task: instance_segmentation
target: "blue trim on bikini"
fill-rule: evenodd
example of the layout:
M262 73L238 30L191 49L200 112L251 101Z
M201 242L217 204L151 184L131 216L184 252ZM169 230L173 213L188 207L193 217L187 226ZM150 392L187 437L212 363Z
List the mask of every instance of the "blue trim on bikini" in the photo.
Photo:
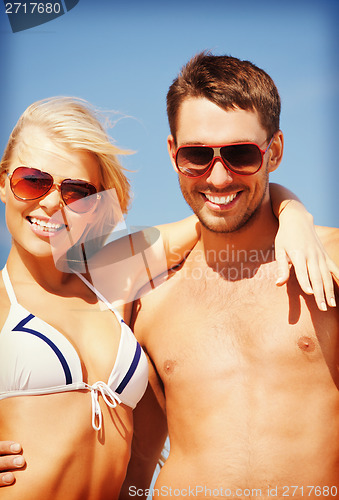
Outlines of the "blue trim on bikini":
M54 352L58 358L63 368L65 375L66 385L72 384L72 377L70 369L65 358L61 352L58 348L49 338L37 331L24 326L35 317L33 314L29 314L29 315L17 324L11 331L19 331L29 333L39 338L49 345Z
M138 365L141 355L141 348L139 343L137 343L135 353L131 364L129 369L121 382L115 391L116 393L121 394L132 377Z

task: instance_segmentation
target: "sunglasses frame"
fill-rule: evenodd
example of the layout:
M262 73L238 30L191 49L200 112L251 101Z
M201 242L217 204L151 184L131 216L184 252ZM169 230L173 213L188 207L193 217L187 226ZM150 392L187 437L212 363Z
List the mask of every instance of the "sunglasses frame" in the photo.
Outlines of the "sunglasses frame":
M82 212L72 209L70 205L78 200L75 201L70 204L65 200L63 195L61 185L66 181L71 181L74 183L81 183L94 187L95 191L91 196L96 194L98 200L100 196L98 192L96 187L90 182L79 179L74 179L68 178L64 179L60 182L55 182L53 176L49 173L41 170L34 167L28 167L21 165L16 167L11 174L7 172L7 177L9 178L11 190L16 199L23 201L33 201L37 200L46 196L54 186L60 193L61 198L65 206L66 207L73 212L78 214L85 213L91 210L95 205L87 210ZM52 183L48 189L42 194L36 197L32 198L24 198L17 195L14 190L12 184L12 176L17 170L22 168L38 172L39 172L47 176L51 179ZM85 195L84 199L88 197Z
M274 139L274 135L273 135L266 149L262 150L259 145L253 142L244 142L232 143L220 145L213 146L204 144L187 144L179 147L176 152L174 158L176 167L179 172L183 175L190 178L199 178L205 175L210 171L214 164L216 160L220 160L224 167L231 172L236 175L247 176L256 174L262 167L263 163L264 156L269 149ZM236 146L239 145L253 145L257 147L261 154L261 163L259 167L255 172L247 173L243 173L235 172L222 157L220 152L221 148L231 146ZM208 165L203 173L199 175L190 175L183 172L178 165L177 157L180 150L187 148L199 148L197 147L212 149L214 154L212 159Z

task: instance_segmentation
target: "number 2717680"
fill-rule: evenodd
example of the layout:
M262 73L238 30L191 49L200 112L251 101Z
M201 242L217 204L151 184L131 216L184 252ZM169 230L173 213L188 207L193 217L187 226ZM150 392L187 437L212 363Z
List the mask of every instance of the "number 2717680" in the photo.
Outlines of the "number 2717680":
M282 497L304 496L307 497L313 496L326 497L337 497L338 492L338 488L335 486L282 486Z
M6 10L6 14L32 14L36 13L41 14L59 14L62 8L61 3L57 2L52 3L50 2L45 3L39 2L15 2L11 3L6 3L5 6Z

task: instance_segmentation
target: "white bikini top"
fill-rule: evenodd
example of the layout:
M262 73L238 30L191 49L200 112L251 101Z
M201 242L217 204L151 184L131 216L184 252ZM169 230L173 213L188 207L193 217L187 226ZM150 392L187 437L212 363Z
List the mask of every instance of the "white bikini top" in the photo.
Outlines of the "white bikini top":
M111 373L107 382L98 381L91 385L86 384L83 380L80 358L74 347L66 337L53 327L31 313L18 303L6 266L2 271L2 275L7 293L11 304L8 316L0 334L0 399L17 396L50 394L85 389L91 391L92 401L92 425L95 430L100 430L102 422L102 415L98 399L99 392L107 405L113 408L119 403L123 403L132 408L136 406L146 390L148 379L148 366L147 359L144 353L131 330L125 323L118 311L81 275L77 273L79 277L115 315L121 326L121 333L117 356Z

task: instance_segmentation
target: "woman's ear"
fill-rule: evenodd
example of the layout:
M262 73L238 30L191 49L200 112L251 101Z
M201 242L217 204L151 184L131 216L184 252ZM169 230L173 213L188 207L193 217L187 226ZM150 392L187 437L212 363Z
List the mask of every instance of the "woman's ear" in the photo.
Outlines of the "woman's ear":
M284 139L283 134L281 130L280 130L274 134L273 140L269 150L269 154L270 154L268 162L268 172L272 172L277 169L281 162L283 154Z
M171 135L169 135L167 139L167 146L172 165L176 172L178 172L175 161L176 147L175 140L173 136Z

